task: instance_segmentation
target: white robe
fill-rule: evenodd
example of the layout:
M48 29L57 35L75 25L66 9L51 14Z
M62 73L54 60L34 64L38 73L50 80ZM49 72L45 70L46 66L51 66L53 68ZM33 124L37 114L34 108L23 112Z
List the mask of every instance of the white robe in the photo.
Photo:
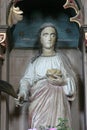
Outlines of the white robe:
M44 57L46 56L39 56L33 63L29 63L28 67L23 77L20 82L20 91L25 91L27 94L28 89L28 85L32 87L29 87L29 90L31 94L29 98L29 127L32 128L38 128L38 130L40 126L49 126L54 127L58 125L58 118L68 119L68 125L71 129L71 118L69 102L68 100L74 100L76 92L76 85L75 78L75 74L72 69L69 62L66 61L68 61L66 58L66 57L60 55L62 54L58 53L57 52L55 56ZM53 85L47 80L46 73L48 69L56 69L61 70L62 73L64 77L67 82L67 84L63 86Z

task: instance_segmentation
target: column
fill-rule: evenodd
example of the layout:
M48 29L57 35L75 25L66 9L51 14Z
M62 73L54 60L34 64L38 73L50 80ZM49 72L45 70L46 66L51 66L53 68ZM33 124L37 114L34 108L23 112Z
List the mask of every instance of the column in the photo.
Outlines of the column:
M82 60L83 64L83 74L84 88L84 121L85 125L84 123L85 129L86 130L87 130L87 78L86 80L87 76L87 55L86 57L87 54L86 54L87 40L87 25L83 25L85 26L82 26L83 34L83 52L82 50L83 56L83 62Z
M2 70L2 66L4 62L3 63L4 59L5 52L6 54L7 55L5 61L6 59L8 63L8 57L7 59L8 55L7 56L8 52L8 43L7 45L8 42L7 37L8 27L5 25L0 25L0 78L1 80ZM7 94L6 97L6 130L9 130L9 98ZM1 128L1 91L0 93L0 130ZM7 75L6 76L7 78ZM8 81L8 78L7 79Z

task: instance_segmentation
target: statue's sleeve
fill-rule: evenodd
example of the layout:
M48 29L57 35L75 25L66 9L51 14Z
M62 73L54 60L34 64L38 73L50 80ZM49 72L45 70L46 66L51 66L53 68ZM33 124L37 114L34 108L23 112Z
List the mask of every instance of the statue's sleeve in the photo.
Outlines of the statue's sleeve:
M76 75L71 65L69 60L65 58L68 58L66 57L62 58L60 59L62 59L61 62L61 69L65 79L66 83L67 84L63 86L63 89L69 100L74 100L76 95L77 81Z
M27 93L30 87L31 86L32 86L34 78L34 68L32 63L29 63L29 64L24 74L24 75L20 81L20 87L19 89L20 93L24 92L22 93Z

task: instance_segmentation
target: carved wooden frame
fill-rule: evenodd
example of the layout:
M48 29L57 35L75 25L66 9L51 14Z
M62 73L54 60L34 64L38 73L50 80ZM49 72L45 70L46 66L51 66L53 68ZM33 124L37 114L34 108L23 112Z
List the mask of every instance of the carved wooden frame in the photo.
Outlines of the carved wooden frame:
M83 11L81 9L80 10L76 2L76 0L66 0L66 3L63 5L64 9L67 9L67 8L73 8L75 11L76 14L74 17L72 17L70 19L71 22L76 22L79 25L80 28L83 25L83 15L82 14ZM13 8L13 15L14 15L14 12L16 13L16 15L18 15L18 17L22 17L23 12L20 9L17 11L17 9L18 7L15 7L16 3L23 0L13 0L11 1L10 11L9 11L9 14L10 14L11 11L12 11L12 8ZM13 24L9 24L9 22L8 22L8 25L10 26L10 25L12 26L13 24L16 24L17 22L20 21L20 18L18 19L18 21L16 21L16 23L12 20ZM9 18L9 15L8 15L8 18ZM8 19L7 21L9 21ZM16 12L15 12L16 9ZM12 18L11 19L12 19ZM22 18L21 19L22 19Z

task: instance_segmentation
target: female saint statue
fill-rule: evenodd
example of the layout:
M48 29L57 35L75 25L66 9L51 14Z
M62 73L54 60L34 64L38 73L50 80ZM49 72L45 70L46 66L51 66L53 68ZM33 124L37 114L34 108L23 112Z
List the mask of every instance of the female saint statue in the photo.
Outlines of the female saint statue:
M20 104L20 100L26 100L26 97L29 96L29 114L28 116L29 128L35 128L39 129L41 125L42 126L46 127L47 126L54 127L58 125L58 118L68 119L68 125L71 129L71 117L70 106L69 101L73 101L75 99L76 91L76 77L75 73L72 68L66 56L64 56L61 52L57 52L55 51L55 47L57 40L58 35L56 27L52 24L50 23L46 23L41 26L39 33L39 40L41 47L41 53L37 58L30 62L26 70L24 75L20 81L20 86L18 96L19 106Z

